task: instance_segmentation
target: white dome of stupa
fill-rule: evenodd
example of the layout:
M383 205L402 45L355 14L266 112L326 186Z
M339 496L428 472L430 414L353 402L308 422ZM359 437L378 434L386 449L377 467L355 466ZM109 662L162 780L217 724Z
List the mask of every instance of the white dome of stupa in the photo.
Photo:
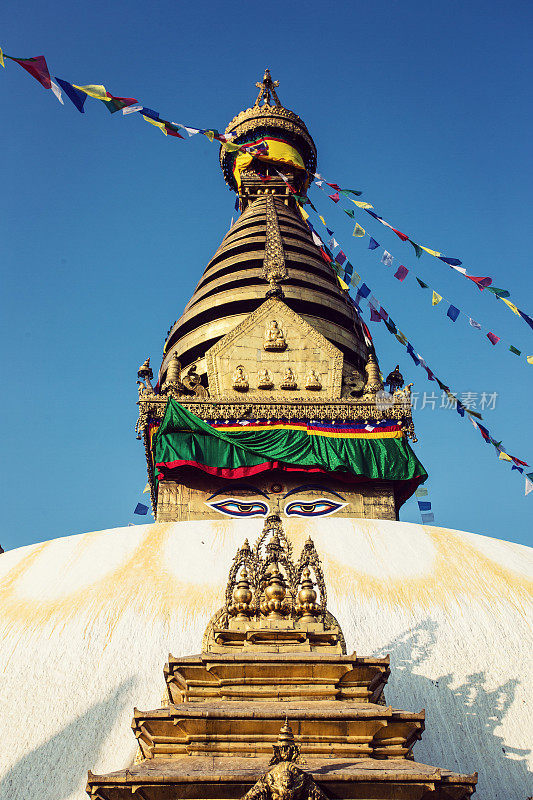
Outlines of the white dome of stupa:
M167 523L121 528L60 538L10 551L0 556L0 671L1 675L0 714L4 744L0 751L0 800L83 800L88 768L99 774L126 768L134 759L137 744L130 728L134 705L143 710L159 707L164 690L163 667L170 651L176 657L200 652L203 633L213 613L222 605L229 566L246 536L253 543L261 532L260 520ZM346 518L312 521L284 520L284 528L298 551L310 534L322 560L328 591L328 607L343 628L349 654L355 649L359 655L391 655L391 677L385 691L387 703L413 712L426 708L426 731L414 751L416 760L462 773L479 772L478 795L485 800L523 800L533 792L527 773L533 735L531 598L533 551L527 547L474 534L407 523Z

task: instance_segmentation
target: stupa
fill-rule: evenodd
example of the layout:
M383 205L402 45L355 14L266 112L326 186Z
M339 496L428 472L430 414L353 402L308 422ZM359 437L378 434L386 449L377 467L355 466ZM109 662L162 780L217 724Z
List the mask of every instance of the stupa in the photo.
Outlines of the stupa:
M403 712L386 705L383 691L389 672L389 661L348 655L341 627L327 609L327 592L319 555L309 537L297 562L281 522L281 504L286 517L360 516L375 519L397 519L398 508L427 476L406 440L414 435L408 394L399 375L394 393L384 402L383 382L369 333L310 234L298 210L317 162L314 143L301 119L281 105L267 69L255 105L234 118L226 130L219 159L227 182L238 194L241 215L209 263L186 309L168 334L156 389L148 360L139 368L139 433L144 438L155 520L160 521L250 517L265 518L263 532L252 549L246 539L231 567L223 607L211 617L200 655L170 659L165 668L168 695L162 708L147 712L135 710L133 729L139 743L138 764L125 771L105 776L89 775L88 790L92 800L119 800L134 794L146 800L222 798L305 800L333 797L375 800L388 798L465 800L475 789L477 775L459 775L413 762L412 748L424 729L424 713ZM267 771L265 757L274 747L273 768ZM294 765L300 756L306 768Z
M51 538L5 553L0 557L0 713L8 739L0 752L0 800L84 800L119 799L361 800L463 800L477 788L484 800L522 800L533 793L527 782L531 750L532 550L502 539L399 521L399 508L427 475L409 444L416 441L408 388L397 368L383 381L374 344L356 309L313 240L301 214L310 174L315 171L316 147L302 119L279 103L277 85L266 71L255 105L235 117L221 138L220 162L228 186L237 193L240 215L208 265L185 311L168 333L159 374L154 378L148 359L139 370L139 436L144 442L155 523Z

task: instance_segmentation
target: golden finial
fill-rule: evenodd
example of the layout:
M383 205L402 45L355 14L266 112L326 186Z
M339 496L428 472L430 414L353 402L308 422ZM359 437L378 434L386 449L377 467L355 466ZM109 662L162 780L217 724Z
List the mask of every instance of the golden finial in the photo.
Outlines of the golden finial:
M268 67L265 71L262 82L257 82L255 86L261 90L253 106L258 107L262 99L266 105L271 105L270 99L272 98L277 106L282 106L278 98L275 90L279 85L279 81L273 81Z

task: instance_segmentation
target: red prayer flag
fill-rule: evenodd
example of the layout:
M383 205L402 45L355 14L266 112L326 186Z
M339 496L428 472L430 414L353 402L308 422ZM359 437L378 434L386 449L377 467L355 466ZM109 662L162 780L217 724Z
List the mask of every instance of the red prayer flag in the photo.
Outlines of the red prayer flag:
M492 279L489 277L481 277L471 276L465 273L465 277L466 277L475 283L481 291L492 284Z
M495 345L500 341L500 337L497 336L491 332L487 332L487 337L492 344Z
M399 281L403 281L410 271L402 265L400 265L394 275Z
M399 238L403 241L408 241L409 239L409 237L403 233L396 229L392 228L391 228Z
M326 182L326 184L337 191L340 191L341 189L342 188L335 183L330 183Z
M321 251L322 256L326 262L326 263L330 264L332 260L321 247L320 249L320 253Z
M525 466L529 466L530 465L526 462L522 461L517 458L513 456L510 456L515 463Z
M22 59L6 56L12 60L16 61L21 66L47 89L51 89L51 80L45 57L43 56L39 56L26 59Z
M334 201L336 203L338 203L340 198L338 191L334 193L336 194L330 195L327 196Z

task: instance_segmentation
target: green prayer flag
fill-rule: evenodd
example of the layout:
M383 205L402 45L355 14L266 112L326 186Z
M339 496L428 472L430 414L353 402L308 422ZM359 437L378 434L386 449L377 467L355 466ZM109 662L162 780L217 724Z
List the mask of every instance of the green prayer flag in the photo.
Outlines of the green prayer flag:
M417 244L411 240L409 238L409 241L413 247L417 258L420 258L423 252L421 247Z
M355 219L355 213L354 211L350 209L351 210L344 209L344 211L347 215L353 219L354 217Z
M494 294L499 298L501 297L506 298L510 297L510 292L504 289L496 288L497 287L487 286L486 290Z
M519 356L521 355L521 351L516 348L512 345L510 345L509 348L510 351L515 354Z
M420 286L420 287L425 289L429 288L428 284L427 284L417 277L416 279Z
M342 189L341 188L340 193L346 196L348 196L351 194L357 196L361 196L363 191L347 189Z

